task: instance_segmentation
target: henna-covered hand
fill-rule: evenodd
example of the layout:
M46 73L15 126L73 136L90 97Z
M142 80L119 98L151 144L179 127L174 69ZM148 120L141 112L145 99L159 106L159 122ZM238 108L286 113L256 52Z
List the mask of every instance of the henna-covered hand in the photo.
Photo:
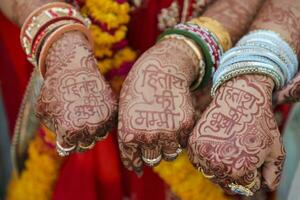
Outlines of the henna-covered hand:
M299 71L296 75L285 87L278 91L274 93L273 98L273 104L275 105L285 103L292 103L300 101L300 75Z
M260 188L261 182L260 177L261 173L264 180L263 184L267 185L270 189L274 190L278 185L282 169L285 156L285 152L282 143L281 136L278 130L271 107L271 98L274 85L273 81L268 77L260 75L243 75L227 82L218 89L216 96L195 127L189 139L188 149L190 160L197 169L203 169L205 174L214 175L213 181L220 185L225 191L230 192L228 185L234 183L246 186L255 180L255 185L250 189L254 192Z
M119 109L118 135L122 161L129 170L141 171L143 164L143 158L150 159L154 159L162 155L162 158L169 160L175 159L178 153L178 148L186 146L187 136L191 131L194 124L194 109L192 105L192 100L189 87L196 75L195 67L198 62L196 55L185 42L175 39L172 40L168 39L157 44L142 55L132 68L123 85L120 96ZM158 164L159 160L154 164Z
M45 76L45 81L38 99L36 112L38 117L42 120L42 122L53 129L57 136L57 148L59 153L63 154L62 147L71 151L76 150L84 150L93 146L95 140L103 138L106 134L108 130L113 124L116 118L117 107L115 95L99 71L89 43L83 35L79 32L70 32L64 34L59 40L55 42L49 51L46 61L47 70Z

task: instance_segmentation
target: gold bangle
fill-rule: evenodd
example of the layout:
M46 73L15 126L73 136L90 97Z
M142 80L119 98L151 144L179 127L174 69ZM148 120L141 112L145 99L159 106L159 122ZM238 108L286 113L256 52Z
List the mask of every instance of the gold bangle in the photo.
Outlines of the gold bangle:
M232 47L232 43L230 35L223 25L218 22L218 21L208 17L198 17L200 18L195 18L190 21L191 22L203 27L207 28L210 31L217 37L218 41L222 47L224 52L231 48Z

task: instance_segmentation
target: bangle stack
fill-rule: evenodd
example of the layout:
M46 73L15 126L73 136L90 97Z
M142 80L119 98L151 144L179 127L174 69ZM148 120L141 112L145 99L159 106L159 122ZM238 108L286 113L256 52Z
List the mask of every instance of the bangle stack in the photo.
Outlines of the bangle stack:
M213 73L217 68L220 62L221 57L224 49L228 50L231 46L231 40L228 32L224 29L222 25L215 20L207 17L199 17L201 18L196 18L189 22L176 25L174 28L167 30L160 36L160 39L169 38L174 38L183 40L192 48L196 55L198 55L200 50L199 65L200 69L198 70L199 72L198 78L193 82L190 88L193 91L206 85L206 83L210 81ZM191 40L192 42L186 42Z
M65 33L71 31L79 31L83 33L92 45L92 39L88 27L90 23L88 19L81 16L79 12L70 5L65 3L49 3L33 11L25 21L22 27L20 37L21 43L28 60L36 67L38 67L40 72L43 77L46 71L45 64L46 56L49 49L54 42Z
M243 74L261 74L269 76L273 79L277 89L282 87L295 76L298 69L298 62L297 57L292 48L275 32L267 30L258 30L250 33L241 39L234 48L225 53L221 60L221 63L213 78L213 86L211 91L211 95L214 96L217 90L222 84L230 79Z

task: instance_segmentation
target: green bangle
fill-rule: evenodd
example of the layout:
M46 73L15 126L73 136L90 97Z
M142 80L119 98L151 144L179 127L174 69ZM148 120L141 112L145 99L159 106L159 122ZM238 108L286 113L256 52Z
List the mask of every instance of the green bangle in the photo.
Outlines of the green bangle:
M197 43L201 49L204 56L205 62L205 73L203 77L203 79L201 83L197 89L199 89L205 87L206 85L210 80L212 76L212 72L213 64L212 58L209 51L209 48L205 41L201 38L195 34L185 30L171 29L169 29L164 32L158 37L158 41L162 39L164 36L172 34L177 34L185 36L191 39ZM194 84L193 82L192 86Z

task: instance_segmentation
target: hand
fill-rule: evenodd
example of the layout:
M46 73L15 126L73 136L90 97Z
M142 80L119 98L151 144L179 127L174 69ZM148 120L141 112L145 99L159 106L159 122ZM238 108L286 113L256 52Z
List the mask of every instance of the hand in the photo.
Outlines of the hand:
M193 51L181 40L174 39L163 41L157 44L142 55L133 67L123 84L120 96L119 109L119 114L118 135L122 161L128 170L134 170L139 173L142 170L143 162L151 166L159 163L161 157L167 160L174 160L177 156L181 148L186 146L187 138L194 124L194 110L191 95L189 91L189 87L196 75L195 68L199 61Z
M287 103L292 103L300 101L300 73L297 73L295 77L283 88L277 92L273 95L273 101L274 105L278 104Z
M66 155L70 152L76 150L83 151L92 147L96 140L103 138L107 133L108 129L113 126L116 116L117 109L116 98L111 89L99 71L89 43L81 33L77 32L70 32L63 35L63 37L56 41L49 51L46 62L47 70L45 76L44 84L37 102L37 116L48 126L53 127L57 137L57 150L62 155Z
M190 160L197 169L202 170L204 174L213 176L212 181L218 184L227 192L231 193L228 184L233 183L246 186L254 182L255 183L250 189L254 192L260 188L261 182L261 173L264 180L263 184L274 190L278 185L285 157L285 152L282 143L282 139L277 127L271 107L271 97L274 84L270 78L260 75L243 75L227 82L219 88L215 97L206 111L204 112L189 138L188 149Z

